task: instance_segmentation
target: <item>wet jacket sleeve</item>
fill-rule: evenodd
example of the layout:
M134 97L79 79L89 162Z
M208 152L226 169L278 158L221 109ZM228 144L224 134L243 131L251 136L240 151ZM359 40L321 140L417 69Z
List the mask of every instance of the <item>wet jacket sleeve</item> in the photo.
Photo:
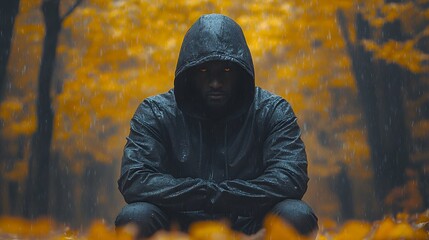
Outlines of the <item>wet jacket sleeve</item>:
M201 179L187 178L175 178L171 175L167 174L164 167L168 159L165 142L162 136L162 127L151 105L148 101L144 101L138 108L131 121L130 133L127 139L122 160L121 173L118 183L119 189L127 203L140 202L148 202L164 208L168 210L180 211L199 210L203 209L208 200L207 195L207 183Z
M252 214L260 211L264 212L268 211L277 203L285 199L301 199L306 191L308 179L307 174L307 160L303 142L300 137L300 130L295 116L290 106L286 101L282 99L275 104L274 109L271 116L267 116L268 121L267 125L267 136L264 142L263 151L263 158L266 168L262 175L255 179L249 180L234 179L225 181L211 186L216 193L211 199L214 209L219 209L222 211L236 212L238 214Z

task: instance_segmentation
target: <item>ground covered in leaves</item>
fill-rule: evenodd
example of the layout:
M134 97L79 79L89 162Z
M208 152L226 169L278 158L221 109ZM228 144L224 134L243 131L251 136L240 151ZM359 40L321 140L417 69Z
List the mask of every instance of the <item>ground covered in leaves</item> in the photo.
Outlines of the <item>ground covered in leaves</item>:
M316 239L323 240L332 240L375 239L429 239L429 209L424 212L419 214L408 214L404 213L398 214L394 217L388 216L381 220L373 222L362 221L358 220L351 220L339 225L335 221L329 220L320 220L320 229L317 235ZM80 232L66 227L62 227L49 218L42 218L35 220L27 220L21 218L6 216L0 217L0 239L38 239L61 240L91 240L95 239L112 240L132 240L134 230L131 226L117 233L112 227L99 220L93 222L86 232ZM206 240L215 239L230 240L234 239L245 240L268 239L272 240L295 239L309 239L316 236L308 237L301 236L286 224L279 219L273 216L269 216L265 222L265 229L252 236L246 236L231 230L225 223L219 222L198 222L191 226L190 230L187 234L176 231L167 232L161 231L154 235L150 240Z

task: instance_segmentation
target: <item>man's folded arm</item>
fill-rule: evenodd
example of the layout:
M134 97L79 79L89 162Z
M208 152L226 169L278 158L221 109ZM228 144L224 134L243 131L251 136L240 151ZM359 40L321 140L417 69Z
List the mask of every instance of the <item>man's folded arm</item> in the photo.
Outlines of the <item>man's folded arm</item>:
M211 188L217 193L211 196L211 202L214 208L223 211L234 211L240 214L252 214L253 212L266 211L273 207L275 204L285 199L301 199L306 191L308 179L307 172L307 160L304 145L300 137L300 130L295 116L290 106L285 100L281 100L277 104L269 121L269 133L265 141L264 146L263 160L266 166L265 170L261 176L251 180L234 179L211 185Z
M168 210L182 211L195 210L202 210L206 204L207 200L207 182L201 179L189 178L176 178L169 174L166 174L164 166L168 156L167 155L158 124L157 120L150 105L146 101L141 104L132 118L130 132L125 146L121 169L121 175L118 181L118 187L124 198L127 203L138 202L148 202L164 208Z

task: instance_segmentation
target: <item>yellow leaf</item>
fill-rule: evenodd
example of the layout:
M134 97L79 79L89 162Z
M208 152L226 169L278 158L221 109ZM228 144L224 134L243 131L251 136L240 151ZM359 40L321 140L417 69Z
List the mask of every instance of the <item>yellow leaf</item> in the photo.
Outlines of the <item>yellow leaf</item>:
M414 236L414 231L412 227L407 223L399 223L398 225L397 223L390 233L389 236L390 239L415 239Z
M339 233L333 238L336 240L358 240L365 239L369 233L371 229L371 224L362 221L350 220L352 221L347 221L343 226Z
M374 240L379 240L388 239L388 237L391 231L394 229L395 225L395 224L391 218L385 218L385 219L381 221L373 237Z
M215 240L219 239L230 240L236 239L237 234L232 231L225 223L217 221L200 221L202 222L197 222L192 224L190 227L189 233L190 237L191 240Z
M279 217L274 215L271 215L267 216L264 222L264 226L266 230L266 234L264 239L269 240L282 240L286 239L297 240L301 240L310 239L310 237L303 236L298 233L294 228L285 222Z

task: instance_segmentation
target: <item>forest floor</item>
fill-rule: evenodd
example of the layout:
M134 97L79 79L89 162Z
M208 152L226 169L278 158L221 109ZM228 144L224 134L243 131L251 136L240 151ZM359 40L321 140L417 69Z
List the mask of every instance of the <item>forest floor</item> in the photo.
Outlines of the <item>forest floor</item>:
M210 221L194 223L187 234L177 231L160 231L150 238L150 240L230 240L234 239L241 240L277 240L292 239L344 240L365 239L429 239L429 209L421 213L415 214L400 213L395 216L386 216L381 220L370 222L359 220L349 220L340 225L332 220L321 220L319 223L320 230L309 237L301 236L293 229L279 219L273 216L266 217L265 228L256 234L251 236L247 236L236 232L230 229L226 223ZM51 219L47 218L42 218L30 221L22 218L6 216L0 217L0 239L37 239L60 240L93 240L97 239L110 240L132 240L136 229L132 226L128 226L116 233L113 227L106 224L101 220L94 221L87 231L83 232L73 230L68 227L61 227Z

